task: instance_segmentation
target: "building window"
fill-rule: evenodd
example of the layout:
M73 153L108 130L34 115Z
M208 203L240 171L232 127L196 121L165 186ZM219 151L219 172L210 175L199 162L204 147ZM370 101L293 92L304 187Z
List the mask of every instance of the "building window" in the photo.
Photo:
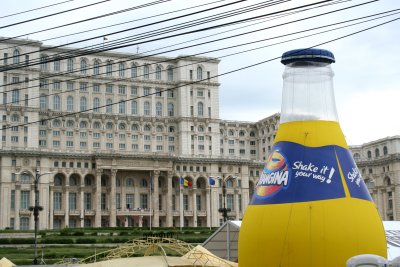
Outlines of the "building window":
M204 103L200 102L198 104L198 116L203 116L204 112L203 111L203 104Z
M60 192L54 192L53 199L53 209L56 210L61 210L62 206L62 193Z
M131 103L131 114L133 115L137 115L138 110L137 103L137 102L133 100Z
M53 109L57 111L60 111L61 109L61 103L60 96L56 95L54 95L53 98Z
M132 64L131 73L131 78L137 78L137 66L134 64Z
M162 116L162 104L161 102L157 102L156 105L156 116Z
M106 93L111 93L109 94L113 93L113 85L111 84L107 84L106 87Z
M170 65L167 69L167 80L169 81L173 81L173 69Z
M20 230L28 230L29 228L29 223L30 225L29 218L30 217L21 217L20 220Z
M67 62L67 71L69 72L73 72L74 68L74 63L73 59L68 59Z
M20 209L24 210L28 210L30 205L30 191L21 191L20 208Z
M82 111L86 111L87 109L87 101L86 97L81 97L80 100L80 109L81 113Z
M19 64L20 62L20 53L18 49L15 49L13 52L13 64Z
M235 210L234 199L234 195L232 194L227 194L226 199L227 203L225 204L227 204L227 208L230 209L232 210L230 211L234 211Z
M106 66L106 75L108 76L112 76L112 63L111 61L107 61Z
M147 209L148 207L148 195L146 194L140 194L140 207L143 209Z
M202 80L202 69L199 65L199 67L197 67L197 80Z
M92 208L91 193L89 193L85 192L84 195L84 208L87 210L91 210Z
M162 67L158 66L157 65L156 70L155 77L156 75L156 80L161 80L161 68Z
M93 74L95 75L99 75L100 73L100 65L98 60L95 60L93 64Z
M124 77L125 75L125 67L124 63L119 63L118 69L119 77Z
M87 64L85 59L81 59L80 64L80 70L81 74L86 74L86 72Z
M145 102L144 103L144 115L146 116L150 116L151 111L150 107L150 103L147 101Z
M93 99L93 112L97 112L101 111L99 109L100 103L100 99L96 97Z
M149 65L145 65L143 71L143 78L147 80L149 79Z
M126 112L126 102L125 104L124 100L122 100L120 101L118 107L119 105L119 114L125 114Z
M134 207L134 194L126 194L126 208L129 209L133 209Z
M196 195L196 205L197 211L201 211L202 210L201 207L202 209L201 204L201 195Z
M183 208L185 211L189 210L189 196L186 194L184 194L183 197Z

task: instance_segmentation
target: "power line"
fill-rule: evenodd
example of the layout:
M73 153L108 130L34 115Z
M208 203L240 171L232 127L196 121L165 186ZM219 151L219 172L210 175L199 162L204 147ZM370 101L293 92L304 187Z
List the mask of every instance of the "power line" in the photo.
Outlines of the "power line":
M216 1L191 7L177 10L163 13L138 19L128 21L105 26L91 29L74 33L70 34L63 35L41 40L42 42L61 38L89 32L107 28L121 25L133 22L135 22L147 19L161 16L174 13L183 11L215 3L220 2L227 1L225 0L220 0ZM22 35L11 37L6 39L2 39L0 42L9 39L13 39L24 36L32 34L37 32L30 32L32 33L27 33ZM35 41L31 42L28 42L21 45L28 45L36 43ZM0 51L7 49L14 48L18 46L14 46L12 47L4 48L0 49ZM75 0L71 0L69 1L73 1ZM346 0L349 1L351 0Z
M119 62L122 63L132 60L135 60L153 56L158 55L164 53L176 51L182 49L182 48L177 48L179 49L168 50L170 51L165 51L154 54L138 57L134 56L122 61ZM269 26L268 28L264 28L259 30L249 31L245 33L235 35L228 37L222 38L212 41L213 42L219 41L220 40L224 40L230 38L236 37L247 34L253 33L261 30L265 30L270 28ZM63 74L70 74L76 72L80 72L80 70L75 70L77 71L70 72L58 73L56 74L43 77L43 76L39 78L29 80L31 81L39 79L45 79L53 77L57 77ZM188 46L183 48L193 47L204 44L210 43L212 42L206 42L196 45ZM283 24L275 25L276 26L281 26L290 23L294 22L292 21L293 22L288 22ZM68 80L68 81L73 80L80 79L80 77L79 77ZM38 86L32 86L30 87L25 87L24 89L36 87ZM88 77L93 77L97 75L92 75ZM107 64L105 64L101 66L105 66ZM19 82L23 84L23 81ZM117 71L113 71L111 72L115 72ZM5 84L8 85L10 84Z
M69 0L65 1L53 4L40 7L24 11L13 13L8 15L0 16L0 19L13 16L22 14L38 10L43 9L54 6L74 1L75 0Z
M61 14L66 13L84 8L100 4L111 1L112 0L102 0L102 1L86 5L75 8L70 9L54 13L38 17L22 21L6 25L2 26L0 26L0 29L6 28L18 25L27 23L33 21L42 19L54 16Z
M57 26L52 27L45 29L24 34L0 40L0 42L4 42L10 40L20 37L24 36L43 32L60 28L77 24L103 18L110 16L115 15L134 10L154 5L171 1L172 0L159 0L152 2L133 7L120 10L89 18L69 23ZM112 0L107 0L110 1Z
M126 102L142 98L159 93L159 92L155 92L149 94L119 101L94 108L87 109L82 111L72 112L65 114L42 119L38 121L36 121L5 127L3 125L3 130L8 129L14 127L20 127L41 122L55 119L60 118L67 117L79 114L97 109L104 108L108 106L112 106L121 103L126 103ZM227 75L250 68L258 66L281 58L281 56L279 56L262 61L236 69L220 74L207 78L191 82L186 83L182 85L179 85L169 89L161 90L160 92L165 92L176 89L181 87L199 83L205 81L209 79ZM319 43L304 49L307 49L319 46L336 41L358 34L393 22L399 20L400 18L396 18L391 20L368 27L333 39L320 43Z

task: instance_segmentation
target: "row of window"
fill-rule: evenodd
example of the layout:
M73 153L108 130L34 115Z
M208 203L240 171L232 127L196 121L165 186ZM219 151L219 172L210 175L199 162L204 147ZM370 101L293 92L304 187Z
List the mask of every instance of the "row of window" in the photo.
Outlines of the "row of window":
M354 152L353 157L356 160L360 160L361 158L361 157L360 153L355 153ZM379 157L380 155L380 149L378 148L376 148L374 152L375 157ZM385 145L383 148L383 154L384 156L388 155L388 149ZM369 149L367 152L367 158L370 159L372 158L372 153Z
M135 115L139 115L139 107L142 103L135 100L130 101L122 99L118 102L114 103L112 99L106 99L105 103L102 103L100 98L97 97L93 98L92 106L89 106L87 97L83 96L79 98L79 111L83 112L92 110L96 113L112 113L116 111L112 109L116 105L118 109L117 113L122 114L127 114L127 110L130 110L130 114ZM52 103L53 105L52 109L56 111L62 111L62 100L60 95L54 95ZM142 106L143 112L141 113L145 116L149 116L152 115L152 105L150 101L144 101ZM66 109L69 112L75 112L75 101L73 96L67 96ZM155 102L155 116L164 116L165 112L163 108L163 103L159 102ZM47 96L43 95L40 98L40 110L48 110ZM171 116L175 116L175 108L173 103L168 103L166 115ZM203 103L199 102L199 116L202 116L203 112Z

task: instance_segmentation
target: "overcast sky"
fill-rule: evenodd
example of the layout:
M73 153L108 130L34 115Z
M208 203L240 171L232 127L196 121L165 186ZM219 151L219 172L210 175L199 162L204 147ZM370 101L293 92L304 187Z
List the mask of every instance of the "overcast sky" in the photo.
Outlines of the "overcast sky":
M356 145L395 135L400 135L400 89L400 69L398 65L400 36L400 19L385 25L339 40L318 46L332 51L336 58L336 63L332 65L335 75L334 80L336 100L341 126L349 144ZM195 54L244 43L284 35L288 36L221 51L206 53L202 55L221 58L219 69L220 74L278 57L287 50L314 46L399 17L399 13L373 21L293 41L289 40L325 30L327 28L295 34L291 33L400 8L400 2L396 0L381 0L347 10L309 19L305 18L327 12L367 2L368 1L349 1L279 18L258 20L256 25L242 24L165 40L127 47L121 51L130 52L153 53L148 51L201 37L213 36L184 44L193 44L269 27L270 29L192 48L165 54L171 56ZM65 10L101 1L93 0L74 0L55 6L14 16L4 17L11 14L64 1L62 0L15 0L3 1L0 13L0 36L9 37L25 35L19 38L43 40L94 28L135 20L193 6L215 2L206 6L139 21L135 21L122 25L81 34L44 41L44 45L59 45L89 37L106 35L109 41L170 25L193 20L207 15L218 14L241 7L264 2L262 1L246 1L199 15L181 19L116 35L109 34L112 32L145 24L232 2L233 0L218 1L214 0L197 1L187 0L175 0L101 19L40 33L32 32L151 2L142 0L113 0L80 10L8 27L6 25ZM257 121L280 111L283 66L277 59L270 62L220 77L220 119L246 121ZM239 20L317 2L313 0L295 0L277 5L192 28L197 29ZM102 37L94 40L73 45L77 48L102 43ZM226 55L244 51L251 48L260 48L253 51L231 56ZM184 46L179 44L173 48ZM292 22L281 26L276 25ZM291 21L305 19L299 22ZM247 28L237 29L247 25Z

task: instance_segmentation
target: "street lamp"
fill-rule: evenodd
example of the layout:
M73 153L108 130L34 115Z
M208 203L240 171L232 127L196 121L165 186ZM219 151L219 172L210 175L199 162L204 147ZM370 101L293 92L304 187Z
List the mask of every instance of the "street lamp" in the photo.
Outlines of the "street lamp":
M218 210L222 215L225 223L227 220L228 216L228 212L232 211L231 210L230 208L226 208L226 181L233 179L233 180L237 178L236 176L232 176L224 177L224 175L221 179L221 177L216 177L222 181L222 185L223 201L223 207Z
M29 211L33 211L34 219L34 255L33 264L36 265L38 264L37 242L38 224L39 216L39 212L43 210L43 207L39 205L39 193L38 186L40 177L44 175L51 174L51 172L48 172L40 174L40 170L36 168L36 171L34 179L34 191L35 197L34 206L29 207ZM17 174L27 174L27 172L22 172L20 173L14 173Z

